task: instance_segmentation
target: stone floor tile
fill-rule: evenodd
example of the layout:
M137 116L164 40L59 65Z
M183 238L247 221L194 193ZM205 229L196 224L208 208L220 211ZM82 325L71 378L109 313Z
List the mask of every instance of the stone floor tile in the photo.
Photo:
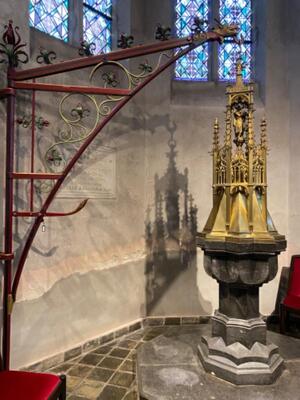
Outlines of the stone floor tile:
M128 355L127 359L135 361L136 359L136 351L134 350Z
M136 390L132 390L134 391L130 391L129 394L128 392L124 398L124 400L139 400L137 391Z
M105 355L109 353L113 348L114 347L110 345L108 346L102 346L97 348L93 350L93 353L101 354Z
M144 330L140 330L142 331L136 332L127 336L126 335L126 339L135 340L139 340L143 337L144 333Z
M109 355L115 357L122 358L126 358L130 351L131 350L126 349L122 349L122 348L117 347L115 348L111 351Z
M84 396L90 399L95 399L98 397L102 390L104 386L104 384L98 381L90 380L85 379L78 387L75 392L75 395Z
M136 347L138 342L139 341L132 340L126 339L128 340L124 340L120 342L119 341L118 347L129 349L132 349Z
M114 369L118 368L122 362L122 359L110 357L105 357L99 364L98 366L101 367L105 368Z
M92 370L92 372L88 375L87 379L90 380L94 380L102 382L107 382L113 374L114 372L115 371L111 370L97 367Z
M181 318L179 317L166 317L165 320L165 325L180 325L181 323Z
M69 393L73 392L74 389L82 382L82 378L70 376L67 376L67 381L66 379L67 385L67 392Z
M87 376L88 374L92 369L91 367L86 365L76 364L68 371L68 375L78 377L82 377L82 378Z
M70 368L74 366L74 363L64 363L50 369L49 372L57 374L66 373Z
M133 382L135 378L135 375L130 373L122 372L116 372L111 379L109 383L115 385L124 387L129 388Z
M70 396L66 399L71 400L91 400L85 397L73 395Z
M97 400L121 400L124 396L126 392L126 389L109 385L107 385L103 390Z
M133 360L126 359L121 365L119 370L122 371L131 372L135 372L136 369L135 362L133 362Z
M103 359L103 355L98 354L94 353L88 353L78 362L81 364L85 364L93 366L95 366Z

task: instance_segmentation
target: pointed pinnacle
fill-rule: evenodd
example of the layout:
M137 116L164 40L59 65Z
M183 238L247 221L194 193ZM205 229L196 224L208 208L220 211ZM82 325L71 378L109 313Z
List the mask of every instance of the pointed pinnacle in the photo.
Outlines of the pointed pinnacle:
M260 128L261 126L261 146L266 149L267 147L267 132L266 134L267 124L266 119L264 116L261 121Z
M213 143L213 151L217 151L219 147L219 125L218 118L216 118L215 121L214 126Z

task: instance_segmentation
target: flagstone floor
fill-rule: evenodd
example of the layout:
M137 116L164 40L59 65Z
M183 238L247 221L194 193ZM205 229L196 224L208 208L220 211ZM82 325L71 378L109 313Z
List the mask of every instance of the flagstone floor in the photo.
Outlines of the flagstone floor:
M134 332L94 349L87 353L57 365L47 371L56 374L66 374L67 378L67 400L138 400L136 377L136 352L138 347L164 333L172 327L162 326L150 326ZM299 347L297 342L297 349L291 350L287 342L285 351L299 352ZM275 325L268 328L276 332L279 328ZM292 335L298 337L299 328Z
M138 400L135 376L135 361L136 351L139 346L145 342L155 338L163 332L164 327L150 327L135 332L95 349L90 352L63 363L47 371L58 374L66 373L67 379L67 400Z

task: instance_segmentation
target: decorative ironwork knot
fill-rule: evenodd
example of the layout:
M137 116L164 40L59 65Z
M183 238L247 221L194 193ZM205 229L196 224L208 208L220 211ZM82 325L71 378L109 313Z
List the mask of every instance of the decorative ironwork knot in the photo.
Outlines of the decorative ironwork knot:
M80 43L80 47L78 51L79 55L82 56L91 56L93 55L96 48L96 46L94 42L90 43L85 40L82 40Z
M134 41L134 37L132 35L124 34L126 33L121 33L119 38L118 41L118 48L124 49L129 48L131 47Z
M32 126L32 118L29 116L23 115L25 116L17 118L16 122L24 128L28 128L28 127ZM50 125L50 122L42 117L41 116L35 118L35 126L42 131L43 127L46 127Z
M76 116L79 120L81 120L85 117L89 116L90 112L91 111L87 108L84 108L82 104L80 102L76 107L71 110L71 114L72 116Z
M205 32L204 25L206 25L208 24L208 20L203 19L199 18L201 17L195 16L193 20L193 23L191 27L191 30L193 34L198 34L204 32Z
M46 49L41 47L40 49L40 53L36 58L36 62L40 64L52 64L52 63L56 58L56 53L53 51L49 51Z
M139 67L140 70L145 73L151 73L153 70L152 66L149 64L147 60L145 62L140 64Z
M26 45L26 43L21 43L21 38L19 32L19 28L17 25L14 29L13 25L13 21L10 19L8 25L5 25L4 28L5 30L2 37L3 43L0 43L0 54L4 56L4 58L0 59L0 63L4 63L4 62L8 63L10 67L17 67L21 63L27 63L29 59L27 53L23 49Z
M165 41L170 39L171 33L171 28L160 24L157 24L156 30L155 33L155 38L156 40Z
M109 73L103 73L102 75L102 79L106 82L107 86L116 87L118 84L119 83L116 77L115 73L111 72L107 72Z
M55 148L53 148L50 153L47 159L47 162L52 164L57 167L59 167L61 164L63 160L62 156L59 153Z

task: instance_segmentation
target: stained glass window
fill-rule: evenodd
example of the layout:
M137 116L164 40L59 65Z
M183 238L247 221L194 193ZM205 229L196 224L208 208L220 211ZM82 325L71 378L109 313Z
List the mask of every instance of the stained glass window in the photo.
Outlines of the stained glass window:
M251 0L220 0L220 21L227 24L234 23L238 24L240 28L240 35L242 35L244 42L241 48L241 52L244 68L243 74L245 79L248 80L251 78L251 59L252 47L251 43L252 37L252 21L251 14L252 16ZM239 46L235 44L230 40L226 40L223 44L219 46L219 67L218 72L220 80L231 80L235 78L235 63L239 50Z
M175 69L175 79L182 80L208 80L208 45L205 44L192 51L177 61ZM191 26L193 25L194 17L197 16L201 19L206 20L208 19L208 0L176 0L176 32L178 37L187 36L191 34Z
M84 4L83 15L83 28L84 38L87 42L95 44L94 54L98 54L102 52L107 52L111 51L111 39L112 7L112 0L85 0L83 4Z
M30 25L50 35L63 40L66 41L68 40L68 14L69 0L30 0L29 11L29 17Z
M252 71L251 69L252 47L252 7L251 0L176 0L176 22L175 24L177 36L187 36L191 33L191 29L195 15L204 20L208 20L212 21L215 17L225 24L237 23L240 28L240 34L243 38L244 42L241 46L241 54L244 66L244 79L250 80ZM199 80L218 79L222 81L235 79L235 65L240 49L231 39L226 39L223 44L218 46L218 58L207 44L200 47L191 52L177 61L175 72L175 79L180 80ZM213 76L215 70L218 76ZM209 67L210 63L211 69Z

